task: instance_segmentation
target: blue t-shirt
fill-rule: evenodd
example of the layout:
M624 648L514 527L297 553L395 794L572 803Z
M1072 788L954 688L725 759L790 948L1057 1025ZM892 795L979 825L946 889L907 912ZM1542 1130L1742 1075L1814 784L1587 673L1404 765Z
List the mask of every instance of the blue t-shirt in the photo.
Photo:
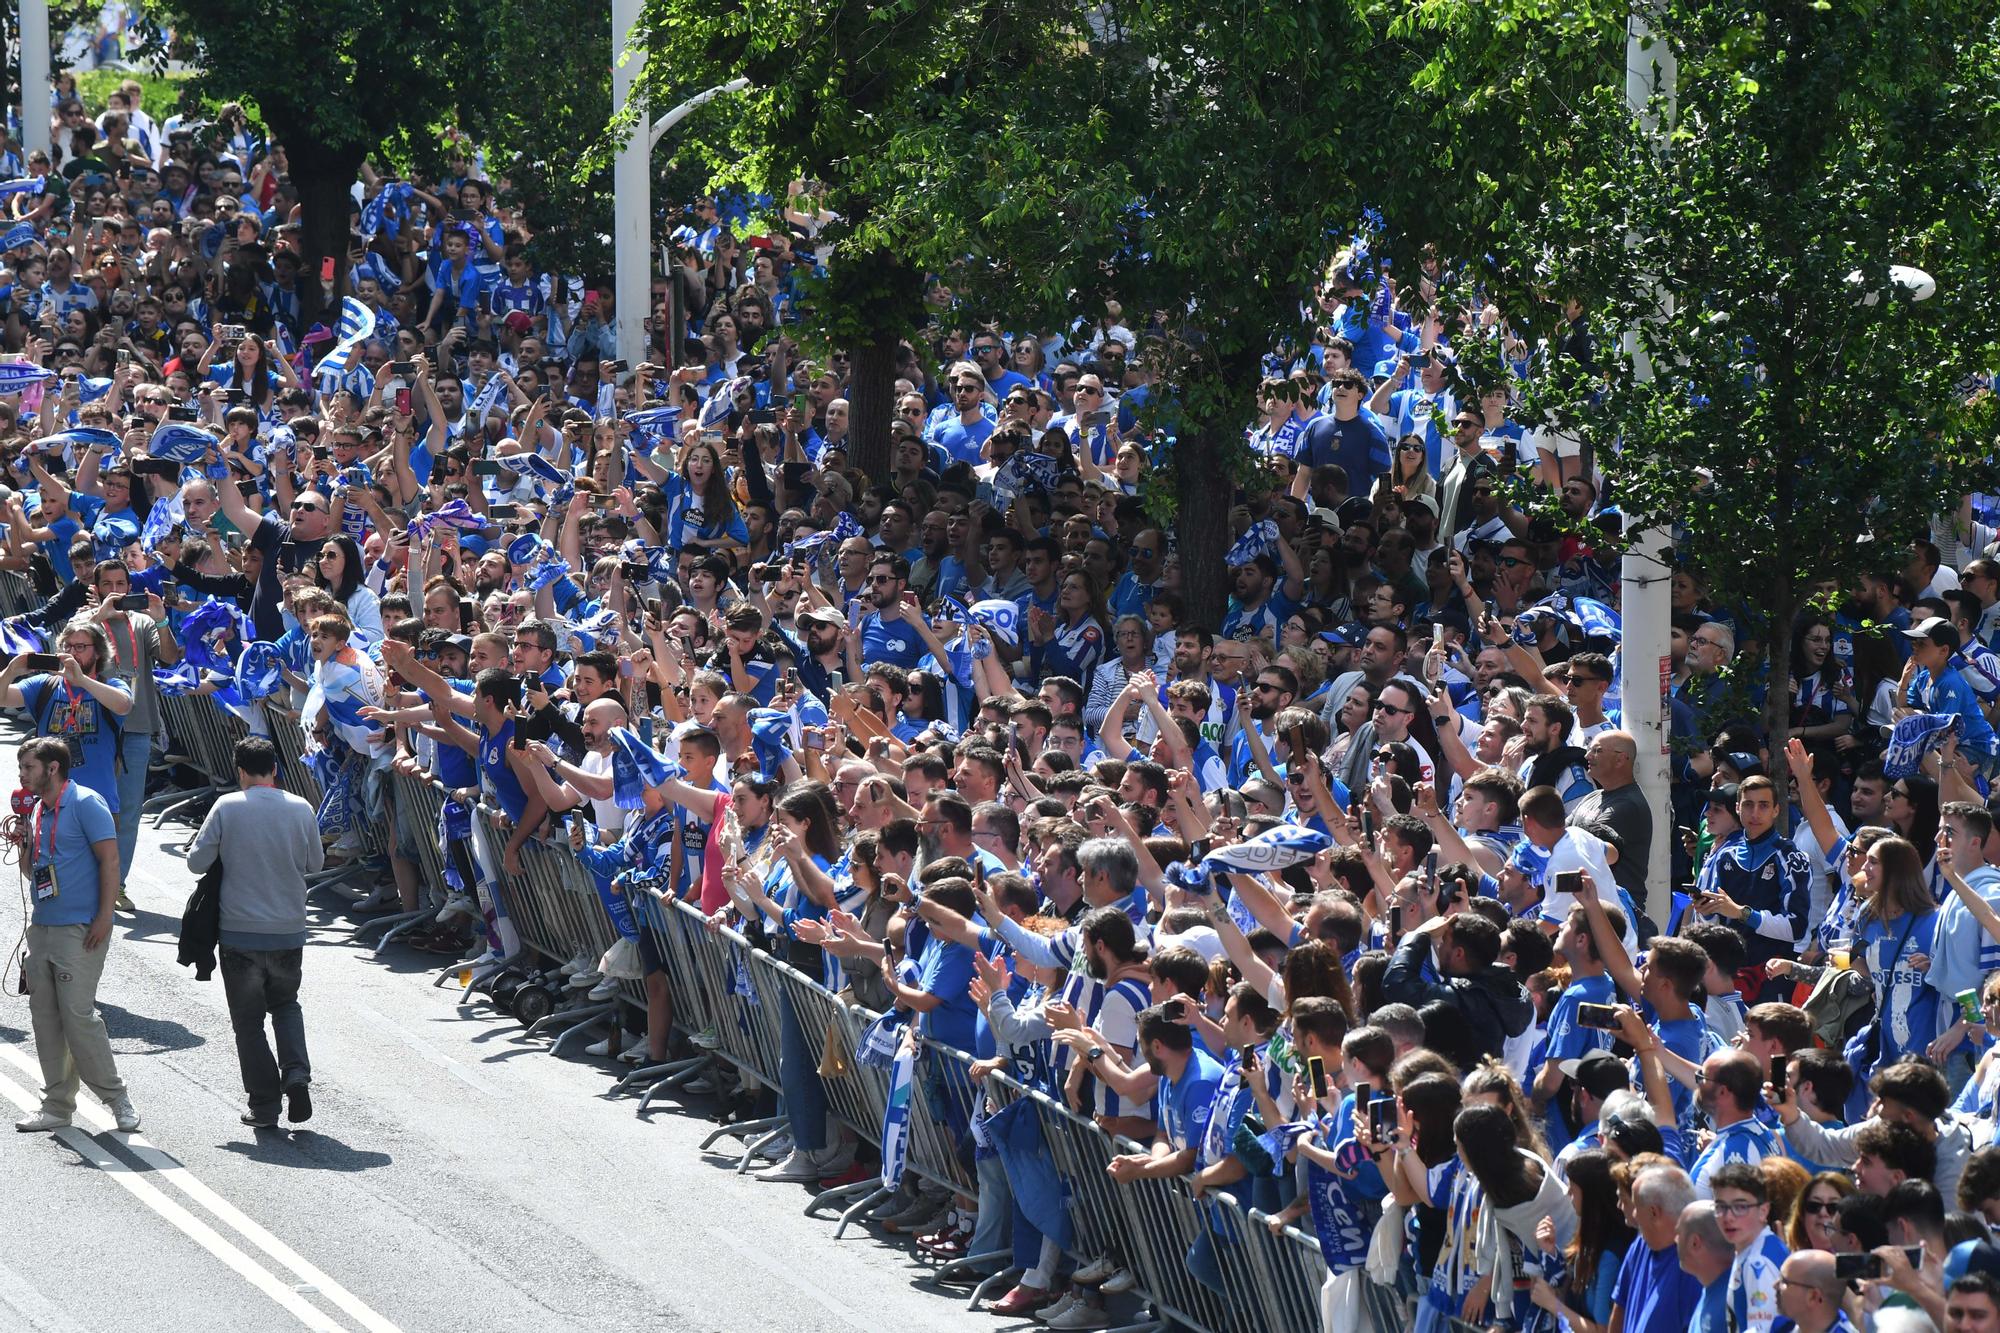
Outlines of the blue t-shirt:
M100 795L113 813L117 813L117 764L123 725L93 696L81 689L72 690L59 675L37 674L16 682L38 735L60 738L68 744L72 760L72 781ZM107 682L123 693L131 692L124 682L115 679Z
M906 670L915 667L924 657L928 651L919 635L906 619L884 622L880 611L868 613L862 621L862 661L866 664L888 662Z
M1208 1121L1222 1077L1222 1069L1211 1057L1196 1045L1191 1051L1180 1076L1172 1081L1161 1080L1155 1090L1152 1116L1160 1134L1176 1151L1199 1147L1207 1131Z
M1641 1238L1630 1246L1620 1267L1613 1304L1623 1309L1623 1326L1627 1333L1687 1333L1702 1294L1700 1282L1680 1267L1676 1244L1655 1252Z
M26 825L35 842L36 864L53 863L56 897L33 902L32 923L38 926L88 925L95 918L100 901L98 860L93 845L116 839L115 819L104 797L73 782L66 783L56 810L42 809L39 820L31 816Z
M1607 975L1602 974L1575 979L1560 993L1548 1017L1542 1063L1561 1063L1610 1046L1610 1033L1582 1026L1577 1020L1578 1006L1582 1004L1610 1004L1616 1002L1614 981ZM1557 1105L1552 1101L1546 1111L1546 1134L1551 1148L1558 1151L1570 1141L1572 1135ZM1531 1069L1529 1077L1532 1081L1536 1071Z
M981 452L983 444L995 431L995 422L982 416L969 425L954 417L935 428L930 437L932 441L942 447L953 460L966 462L975 466L983 462Z
M964 945L948 943L934 937L923 953L919 989L940 999L940 1003L922 1016L921 1031L933 1040L962 1051L972 1051L976 1037L977 1007L968 993L973 974L973 951Z
M1346 472L1348 494L1365 495L1375 479L1390 470L1392 459L1389 437L1379 418L1365 408L1360 408L1356 417L1343 422L1329 412L1308 423L1300 437L1298 458L1303 465L1318 468L1338 463Z
M482 728L479 749L479 766L485 784L500 803L508 818L518 823L527 808L527 796L507 762L507 750L512 740L514 724L510 719L492 736L485 736Z

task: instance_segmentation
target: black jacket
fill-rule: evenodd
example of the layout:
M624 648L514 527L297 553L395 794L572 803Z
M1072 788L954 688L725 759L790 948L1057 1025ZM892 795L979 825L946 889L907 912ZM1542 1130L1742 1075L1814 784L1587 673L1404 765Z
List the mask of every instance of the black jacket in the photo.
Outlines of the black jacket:
M1430 934L1407 936L1395 953L1382 979L1383 992L1388 1001L1406 1003L1422 1011L1433 1004L1443 1007L1452 1022L1442 1025L1425 1014L1427 1035L1440 1027L1439 1037L1450 1039L1439 1048L1463 1068L1470 1068L1483 1055L1501 1056L1506 1040L1521 1035L1533 1019L1533 1006L1524 988L1510 970L1496 963L1473 977L1450 976L1435 982L1424 979L1423 968L1430 955Z
M195 968L197 981L206 981L216 968L219 939L219 899L223 865L218 861L202 874L187 902L182 919L178 952L178 964Z

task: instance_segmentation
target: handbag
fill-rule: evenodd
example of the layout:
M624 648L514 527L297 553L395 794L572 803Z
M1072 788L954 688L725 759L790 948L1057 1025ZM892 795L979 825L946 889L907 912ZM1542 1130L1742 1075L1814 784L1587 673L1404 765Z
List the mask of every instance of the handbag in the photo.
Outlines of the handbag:
M1879 1011L1843 1047L1843 1055L1855 1075L1858 1084L1865 1086L1869 1073L1880 1058L1881 1046L1881 1015ZM1895 967L1914 928L1916 913L1907 913L1908 921L1889 960L1890 969Z

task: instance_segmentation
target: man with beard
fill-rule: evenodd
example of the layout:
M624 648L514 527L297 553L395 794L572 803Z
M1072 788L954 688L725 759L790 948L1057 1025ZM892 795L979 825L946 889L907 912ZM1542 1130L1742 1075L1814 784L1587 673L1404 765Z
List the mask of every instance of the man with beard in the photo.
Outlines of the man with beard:
M1129 563L1110 594L1109 605L1114 615L1143 615L1147 604L1163 585L1163 563L1166 552L1165 534L1158 529L1146 528L1135 535L1128 551Z
M927 603L938 595L940 579L944 564L951 552L949 539L950 517L943 509L932 509L924 515L917 532L917 558L911 566L911 585Z
M1568 706L1554 695L1536 695L1529 701L1522 718L1522 761L1516 770L1525 790L1551 786L1561 797L1567 809L1572 810L1593 790L1585 771L1582 749L1568 742L1575 720Z
M814 607L799 613L796 620L796 633L783 635L792 649L801 685L807 691L823 699L828 697L833 686L832 676L845 670L845 623L838 612L829 607Z
M1296 610L1305 590L1304 574L1290 545L1279 542L1276 559L1265 553L1232 570L1232 599L1220 629L1225 638L1261 638L1275 648L1279 629Z
M259 640L274 642L285 632L283 612L284 576L315 567L320 547L335 533L335 518L328 496L314 490L301 490L293 500L290 522L252 510L234 485L222 486L219 497L224 517L246 537L247 544L263 556L248 608Z
M887 662L907 670L915 667L928 651L924 635L911 619L912 613L902 602L908 585L909 565L900 555L880 555L869 564L867 589L859 604L871 607L858 623L858 645L850 640L850 668L856 667L854 649L858 646L860 664ZM851 673L857 678L861 673L855 668Z
M960 858L969 866L983 866L989 876L1007 873L1007 867L993 854L978 846L972 835L973 821L973 803L961 795L948 791L934 794L926 803L918 826L927 866L944 858Z
M1354 686L1364 680L1377 692L1402 671L1408 638L1402 629L1392 625L1377 625L1367 630L1357 649L1355 668L1335 678L1325 692L1328 702L1321 714L1331 731L1338 731L1338 710Z
M1250 740L1243 727L1254 727L1267 750L1277 739L1267 731L1267 726L1279 711L1290 706L1297 695L1298 683L1296 674L1284 665L1274 663L1260 668L1248 694L1247 709L1244 691L1237 694L1239 728L1232 742L1229 771L1231 785L1239 788L1255 769ZM1249 717L1247 723L1242 723L1245 711Z
M1444 1005L1451 1014L1451 1022L1426 1022L1426 1028L1453 1039L1455 1049L1443 1052L1463 1069L1471 1069L1484 1056L1500 1057L1506 1041L1522 1033L1533 1018L1533 1004L1511 970L1499 964L1500 931L1490 920L1469 911L1429 919L1405 935L1383 977L1383 993L1390 1001L1410 1004L1421 1011L1429 1005ZM1426 980L1432 962L1438 981Z

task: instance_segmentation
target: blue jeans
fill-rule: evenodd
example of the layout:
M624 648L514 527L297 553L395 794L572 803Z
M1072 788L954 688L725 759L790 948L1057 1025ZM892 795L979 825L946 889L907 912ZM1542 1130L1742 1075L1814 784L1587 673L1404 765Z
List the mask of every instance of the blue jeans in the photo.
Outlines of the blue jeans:
M283 1088L311 1081L302 1010L297 999L302 976L302 949L246 950L223 944L219 950L221 971L250 1111L275 1117ZM277 1048L275 1060L264 1033L267 1015Z
M780 1079L783 1108L795 1146L803 1150L817 1152L827 1147L825 1090L817 1071L823 1042L810 1039L802 1026L788 993L780 993L781 1045Z
M129 875L135 854L145 792L146 776L152 750L152 735L128 728L122 736L120 752L123 765L116 782L117 809L115 823L120 861L120 884L122 889Z
M977 1222L967 1250L968 1256L1007 1251L1014 1210L1014 1203L1002 1160L996 1152L990 1152L976 1158L977 1200Z
M1222 1272L1220 1247L1233 1247L1239 1243L1237 1233L1239 1211L1229 1190L1217 1190L1218 1199L1202 1202L1201 1213L1205 1224L1202 1232L1188 1251L1186 1257L1189 1273L1205 1286L1226 1299L1230 1296Z

